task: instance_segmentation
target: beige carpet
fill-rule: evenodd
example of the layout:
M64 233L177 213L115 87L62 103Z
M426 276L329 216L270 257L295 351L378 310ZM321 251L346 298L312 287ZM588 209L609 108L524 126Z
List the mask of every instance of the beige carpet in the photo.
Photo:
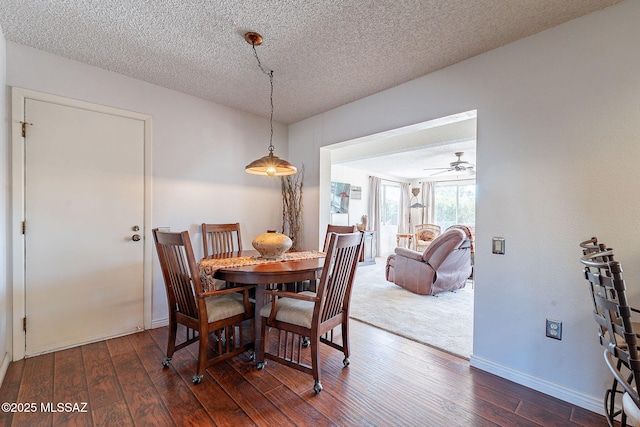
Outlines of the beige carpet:
M385 280L385 259L377 257L375 265L363 266L358 267L352 294L350 317L405 337L468 359L472 352L473 318L473 290L469 281L465 288L452 292L446 292L433 296L417 295Z

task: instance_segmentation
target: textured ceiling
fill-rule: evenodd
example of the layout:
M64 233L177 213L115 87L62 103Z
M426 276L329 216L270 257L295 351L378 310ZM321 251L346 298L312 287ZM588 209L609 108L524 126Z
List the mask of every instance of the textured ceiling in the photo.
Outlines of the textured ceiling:
M622 0L287 0L0 0L0 24L7 40L19 43L262 116L269 116L269 78L259 71L251 47L242 37L249 30L263 34L264 44L256 48L264 66L274 70L275 121L292 123L394 86L575 18L617 3Z

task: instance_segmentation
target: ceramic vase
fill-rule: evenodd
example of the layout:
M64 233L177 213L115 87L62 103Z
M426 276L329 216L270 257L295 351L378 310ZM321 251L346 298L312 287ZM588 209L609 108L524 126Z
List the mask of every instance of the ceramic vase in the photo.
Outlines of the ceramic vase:
M289 237L274 230L268 230L267 232L259 235L253 239L252 244L255 249L260 253L262 259L275 260L282 259L283 255L292 247L292 241Z

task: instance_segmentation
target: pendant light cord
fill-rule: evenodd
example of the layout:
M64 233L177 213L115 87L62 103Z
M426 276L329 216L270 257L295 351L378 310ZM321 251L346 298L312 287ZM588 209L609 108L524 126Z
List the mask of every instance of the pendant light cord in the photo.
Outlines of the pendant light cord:
M251 43L254 55L257 61L259 67L262 72L269 77L270 81L270 109L271 107L270 116L270 136L269 147L268 149L271 154L275 150L272 143L273 135L273 115L274 111L273 96L273 70L269 70L264 68L258 56L255 46L255 42Z

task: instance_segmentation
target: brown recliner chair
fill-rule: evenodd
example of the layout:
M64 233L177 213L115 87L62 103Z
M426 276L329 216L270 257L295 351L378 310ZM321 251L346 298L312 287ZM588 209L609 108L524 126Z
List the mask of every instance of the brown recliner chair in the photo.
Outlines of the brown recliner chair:
M386 280L415 293L425 295L434 295L441 292L459 289L464 287L472 272L471 257L472 242L470 233L462 227L451 227L435 239L431 243L423 253L400 247L395 249L395 254L391 254L387 259L386 272Z

